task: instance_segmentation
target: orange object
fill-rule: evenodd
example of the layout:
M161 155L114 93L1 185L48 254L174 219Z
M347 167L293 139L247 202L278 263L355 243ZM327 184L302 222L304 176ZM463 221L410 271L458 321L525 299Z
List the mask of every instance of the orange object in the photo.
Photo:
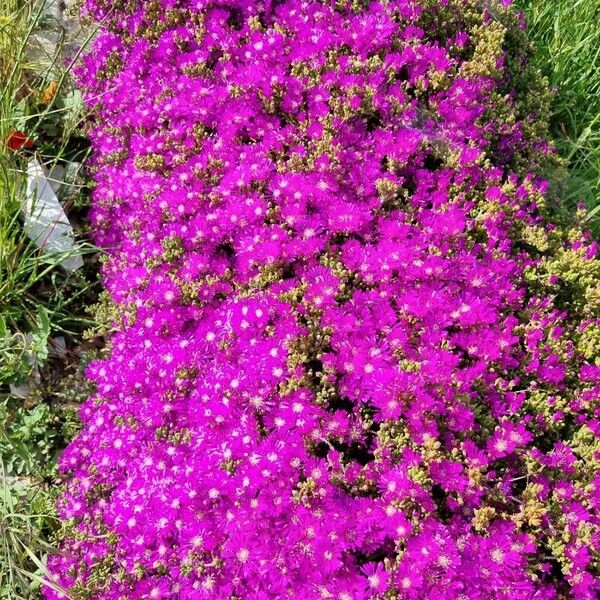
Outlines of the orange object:
M35 143L22 132L18 130L13 130L5 139L5 143L11 150L15 151L19 150L23 148L32 148Z
M47 104L51 102L54 98L58 90L58 83L55 81L51 81L44 91L41 99L42 103Z

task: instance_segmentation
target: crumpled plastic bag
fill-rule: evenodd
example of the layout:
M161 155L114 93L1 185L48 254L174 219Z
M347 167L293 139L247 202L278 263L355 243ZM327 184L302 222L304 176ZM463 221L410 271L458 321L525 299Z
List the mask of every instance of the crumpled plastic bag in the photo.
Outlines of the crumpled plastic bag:
M27 235L38 247L46 253L58 253L66 255L58 262L65 270L72 272L83 266L83 259L79 254L75 254L75 241L73 229L57 197L45 170L35 156L28 161L27 170L27 183L25 200L21 208L22 215L24 220L24 229Z

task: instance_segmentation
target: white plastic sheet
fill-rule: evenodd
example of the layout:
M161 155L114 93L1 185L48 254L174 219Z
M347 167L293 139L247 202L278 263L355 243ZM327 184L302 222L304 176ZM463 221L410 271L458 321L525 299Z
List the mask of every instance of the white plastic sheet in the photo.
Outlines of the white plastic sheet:
M29 160L27 170L27 180L26 199L21 208L24 221L25 232L36 245L46 253L60 253L66 255L58 263L66 270L72 272L83 266L83 260L81 256L74 253L75 247L75 241L72 227L56 195L43 167L35 157Z

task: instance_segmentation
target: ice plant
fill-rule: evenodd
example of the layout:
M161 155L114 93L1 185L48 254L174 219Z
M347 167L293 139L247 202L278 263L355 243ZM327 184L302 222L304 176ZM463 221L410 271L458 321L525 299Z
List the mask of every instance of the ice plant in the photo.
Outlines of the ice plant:
M109 252L103 275L117 326L107 357L88 367L98 391L82 408L83 430L61 458L68 484L59 506L65 523L62 554L50 558L51 569L73 598L116 599L507 599L596 598L599 590L600 428L600 288L596 246L577 224L561 227L548 223L542 168L553 159L545 134L547 92L527 63L522 24L506 2L463 0L263 0L88 0L86 11L105 26L79 73L88 104L97 107L90 132L95 148L94 226L97 240Z

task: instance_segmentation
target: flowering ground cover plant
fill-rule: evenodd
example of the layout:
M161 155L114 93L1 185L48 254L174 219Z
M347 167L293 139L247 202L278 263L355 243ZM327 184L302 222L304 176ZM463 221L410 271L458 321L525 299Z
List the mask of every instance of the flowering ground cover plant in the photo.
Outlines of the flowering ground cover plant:
M85 10L105 27L78 75L96 114L90 130L95 148L94 224L97 242L109 250L103 276L117 324L108 357L88 367L98 390L82 408L83 430L61 459L69 481L59 507L64 520L63 553L50 559L51 569L72 598L267 599L594 599L600 590L600 420L600 268L596 246L578 225L551 225L543 170L554 158L545 137L548 95L536 72L527 66L523 25L507 3L466 0L324 0L320 1L88 0Z

